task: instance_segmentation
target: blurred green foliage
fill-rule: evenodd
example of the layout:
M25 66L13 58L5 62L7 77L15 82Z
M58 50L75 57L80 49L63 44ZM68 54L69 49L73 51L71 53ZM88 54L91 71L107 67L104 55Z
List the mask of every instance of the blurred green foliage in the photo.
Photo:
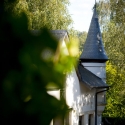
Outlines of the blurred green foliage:
M1 17L0 22L0 39L1 43L0 48L1 58L0 83L0 115L1 119L0 121L0 125L6 125L10 124L15 125L48 125L52 119L58 116L64 117L67 109L67 106L64 99L58 100L52 96L47 93L47 86L51 84L54 88L63 89L65 85L65 79L67 71L70 71L72 66L72 62L74 62L74 57L69 55L62 54L60 50L57 56L56 54L58 46L58 42L56 40L49 32L46 28L40 30L40 34L32 34L28 29L28 21L27 16L23 13L18 17L16 17L10 12L4 10L4 0L0 0L0 13ZM10 4L14 2L14 0L10 0ZM55 55L56 56L56 61L55 61ZM47 52L49 53L47 56Z

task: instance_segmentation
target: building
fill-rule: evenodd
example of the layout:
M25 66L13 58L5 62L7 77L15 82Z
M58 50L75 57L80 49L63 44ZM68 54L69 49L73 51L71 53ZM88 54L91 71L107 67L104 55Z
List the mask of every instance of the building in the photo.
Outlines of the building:
M107 91L109 87L106 83L106 73L105 68L106 64L105 64L108 59L108 58L105 52L102 40L100 28L98 20L98 16L95 8L94 7L94 11L89 30L87 38L85 43L83 47L83 51L79 59L79 62L78 67L73 69L72 73L71 73L67 75L65 92L65 96L67 104L69 107L69 113L66 119L65 120L65 124L68 125L101 125L101 119L102 113L104 110L106 103L106 91ZM66 31L62 30L55 30L57 31L52 31L52 33L60 42L61 40L62 46L66 46L65 41L68 41L68 35ZM48 91L48 93L52 95L57 97L59 99L60 90L54 90L52 91ZM68 50L66 49L67 54L68 54Z

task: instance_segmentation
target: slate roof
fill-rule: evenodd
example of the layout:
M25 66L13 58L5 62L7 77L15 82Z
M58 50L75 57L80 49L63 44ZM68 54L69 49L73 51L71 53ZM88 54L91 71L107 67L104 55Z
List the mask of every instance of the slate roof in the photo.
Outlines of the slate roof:
M50 30L50 32L57 40L58 41L62 41L64 39L68 41L69 41L68 34L69 33L65 30ZM32 30L30 31L33 35L37 35L36 36L40 34L42 32L39 30Z
M68 40L68 34L66 30L50 30L50 31L55 38L59 41L63 41L61 40L66 39Z
M89 29L87 38L85 43L83 47L83 51L80 57L80 60L83 62L105 62L109 59L108 58L105 52L103 44L102 39L100 28L98 20L98 16L96 11L96 7L94 10L93 16L91 20L91 23Z
M100 78L85 68L84 69L84 65L83 67L80 63L78 66L78 74L80 82L81 82L85 85L91 89L94 88L108 88L109 86Z

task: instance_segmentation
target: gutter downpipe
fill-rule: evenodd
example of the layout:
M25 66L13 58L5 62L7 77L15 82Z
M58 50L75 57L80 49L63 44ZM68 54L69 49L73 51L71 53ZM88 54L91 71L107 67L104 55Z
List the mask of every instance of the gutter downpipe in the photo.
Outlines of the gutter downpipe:
M106 90L104 90L96 92L95 97L95 125L97 125L97 96L100 92L101 93L105 91L108 91L109 90L109 86Z

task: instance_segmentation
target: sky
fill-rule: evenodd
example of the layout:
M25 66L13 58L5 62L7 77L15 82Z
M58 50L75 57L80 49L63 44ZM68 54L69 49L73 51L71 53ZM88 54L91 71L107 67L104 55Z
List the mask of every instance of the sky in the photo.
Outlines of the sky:
M69 0L70 2L70 4L68 8L69 10L69 12L74 22L73 26L75 30L81 31L85 31L88 32L89 27L91 20L93 12L92 9L95 3L95 0ZM97 2L100 0L96 0Z

